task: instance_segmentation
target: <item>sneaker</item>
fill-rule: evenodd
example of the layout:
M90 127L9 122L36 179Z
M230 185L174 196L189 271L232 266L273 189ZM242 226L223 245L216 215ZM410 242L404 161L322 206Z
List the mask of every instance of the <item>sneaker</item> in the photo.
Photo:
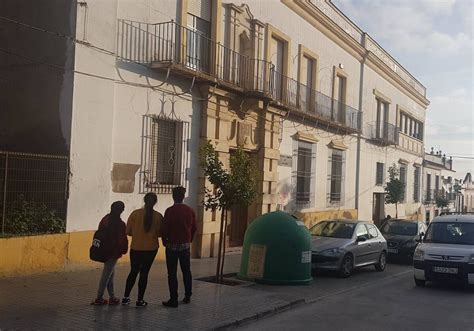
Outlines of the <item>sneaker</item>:
M119 305L120 303L120 299L116 297L111 297L109 300L109 305Z
M108 303L109 302L105 299L96 299L90 304L93 305L107 305Z
M128 297L123 297L121 303L121 304L125 306L125 305L129 305L131 302L130 298Z
M136 301L136 307L145 307L149 304L147 302L143 300L138 300L140 301Z
M185 296L183 300L182 299L182 303L187 304L189 304L191 300L191 297L189 296Z
M177 308L178 306L178 302L173 301L169 300L168 301L164 301L162 302L163 306L173 308Z

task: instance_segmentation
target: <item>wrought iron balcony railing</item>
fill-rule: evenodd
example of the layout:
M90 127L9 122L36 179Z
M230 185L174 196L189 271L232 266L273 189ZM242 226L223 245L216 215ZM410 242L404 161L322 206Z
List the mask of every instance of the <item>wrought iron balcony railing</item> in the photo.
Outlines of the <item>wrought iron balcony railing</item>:
M317 119L332 126L337 126L349 131L359 131L361 127L361 116L358 110L321 93L299 82L276 71L272 63L261 59L252 59L212 40L198 31L180 25L172 21L153 24L123 20L119 20L117 49L118 57L125 61L147 64L159 68L167 68L172 67L184 75L197 75L210 81L216 81L232 88L247 92L254 92L265 96L284 107L311 114Z
M302 112L307 113L324 122L345 128L351 131L359 131L361 126L361 118L360 111L335 99L328 96L276 71L275 70L269 78L273 80L271 84L271 95L272 99L284 106L289 108L298 110Z
M386 145L397 145L399 142L399 130L397 126L393 124L386 122L376 122L372 123L367 123L367 130L368 138L373 141Z

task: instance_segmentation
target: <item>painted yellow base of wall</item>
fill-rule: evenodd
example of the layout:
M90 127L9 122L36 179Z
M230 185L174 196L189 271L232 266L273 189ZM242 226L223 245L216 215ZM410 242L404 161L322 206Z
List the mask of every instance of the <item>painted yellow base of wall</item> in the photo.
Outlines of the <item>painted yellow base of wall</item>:
M345 210L334 210L322 211L310 212L300 213L297 215L305 224L309 228L315 224L323 220L338 219L357 219L358 215L358 211L355 209L347 209Z
M98 267L102 264L89 260L89 250L93 237L94 231L83 231L60 234L10 238L0 239L0 276L26 275L38 273L61 271L82 268L91 268ZM165 256L163 246L160 241L160 248L157 256L157 260L165 261ZM129 262L129 254L122 257L118 262L125 263Z

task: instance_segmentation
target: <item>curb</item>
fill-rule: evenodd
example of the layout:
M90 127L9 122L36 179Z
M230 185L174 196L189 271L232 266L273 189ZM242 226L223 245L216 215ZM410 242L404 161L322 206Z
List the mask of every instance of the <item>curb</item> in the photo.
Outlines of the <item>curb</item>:
M266 318L271 316L276 315L282 312L293 309L303 305L315 303L329 297L342 294L369 286L375 283L383 283L405 275L413 271L407 270L390 276L372 283L366 283L348 288L340 291L332 292L322 296L314 298L300 299L294 300L289 302L261 312L230 322L222 324L212 328L211 330L218 330L218 331L231 329L240 326L254 322L260 319Z
M212 330L220 331L225 330L244 325L245 324L256 321L260 319L275 315L287 310L289 310L301 305L303 305L307 303L305 299L298 299L275 307L240 319L231 322L225 323L216 327L212 328Z

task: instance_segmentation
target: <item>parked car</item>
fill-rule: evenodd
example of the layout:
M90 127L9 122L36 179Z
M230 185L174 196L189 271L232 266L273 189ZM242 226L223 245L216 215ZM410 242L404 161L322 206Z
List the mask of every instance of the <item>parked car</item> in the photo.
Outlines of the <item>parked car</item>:
M440 281L455 280L463 282L466 284L474 284L474 215L446 215L434 218L431 222L422 241L417 247L414 254L414 279L417 286L424 286L427 281Z
M426 225L419 221L414 220L392 219L385 222L380 229L382 234L387 242L387 250L389 258L400 258L412 262L415 249L421 237L426 231Z
M377 271L384 271L386 267L387 249L386 241L375 225L367 222L356 220L327 220L319 223L310 228L312 236L312 264L313 270L321 269L338 271L342 277L349 277L355 267L356 268L370 265L374 265Z

